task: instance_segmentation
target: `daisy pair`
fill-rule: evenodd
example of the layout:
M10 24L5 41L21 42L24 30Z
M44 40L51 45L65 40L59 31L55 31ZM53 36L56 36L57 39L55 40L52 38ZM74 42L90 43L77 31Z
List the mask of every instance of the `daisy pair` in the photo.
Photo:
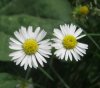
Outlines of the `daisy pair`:
M52 45L56 50L54 54L60 59L63 59L68 60L68 57L72 62L73 57L74 57L76 61L80 60L80 56L84 56L82 55L86 54L86 50L88 47L88 45L83 43L79 43L78 40L86 35L79 35L82 33L82 29L80 28L76 30L76 26L71 24L72 25L65 25L67 24L60 26L60 28L61 30L58 29L54 29L54 35L56 38L51 39L54 41L53 45L50 41L50 39L43 40L45 37L47 33L43 30L40 30L40 27L37 27L35 31L33 32L32 26L29 26L27 30L25 27L20 27L22 28L18 30L20 31L15 31L14 34L16 38L16 39L11 37L10 39L9 46L10 49L15 50L8 56L11 56L13 61L17 64L16 65L20 64L20 66L24 66L25 71L29 65L30 68L34 67L35 68L36 68L40 65L39 64L43 67L44 66L43 62L46 63L47 63L46 59L44 58L49 58L51 54L52 55L51 51Z

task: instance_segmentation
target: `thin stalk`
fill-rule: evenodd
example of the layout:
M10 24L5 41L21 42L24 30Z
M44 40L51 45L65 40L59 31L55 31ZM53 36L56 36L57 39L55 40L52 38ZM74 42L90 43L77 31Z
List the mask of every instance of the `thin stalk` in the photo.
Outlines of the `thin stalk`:
M25 80L27 80L30 74L31 70L31 68L28 68L25 78Z
M53 58L54 60L53 56L55 55L52 55L50 63L50 66L52 70L57 77L65 87L66 88L70 88L68 85L61 77L54 68L53 65Z
M93 36L100 36L100 34L95 34L89 33L86 35Z

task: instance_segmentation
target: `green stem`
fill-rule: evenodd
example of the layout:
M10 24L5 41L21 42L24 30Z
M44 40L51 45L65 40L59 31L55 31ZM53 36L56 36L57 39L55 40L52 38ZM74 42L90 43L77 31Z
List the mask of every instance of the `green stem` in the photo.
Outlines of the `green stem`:
M27 80L30 74L31 70L31 68L28 68L25 78L25 80Z
M66 88L71 88L69 86L62 78L57 72L53 66L53 58L54 60L53 56L55 55L52 55L51 59L50 66L52 70L57 77L65 87Z
M93 36L100 36L100 34L94 34L90 33L89 35L89 33L86 35Z

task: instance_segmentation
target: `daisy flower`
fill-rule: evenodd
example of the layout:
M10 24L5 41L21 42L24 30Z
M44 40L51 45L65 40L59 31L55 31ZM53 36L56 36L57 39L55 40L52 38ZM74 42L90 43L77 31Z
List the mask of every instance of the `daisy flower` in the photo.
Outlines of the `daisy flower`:
M16 39L11 37L10 40L9 44L9 48L13 50L13 51L9 56L13 57L12 58L12 62L13 60L16 64L16 65L20 64L20 66L24 66L25 71L29 65L30 68L34 67L35 68L39 67L38 66L38 62L42 67L44 66L43 62L46 63L47 63L46 59L44 58L49 58L49 55L51 55L51 45L50 47L51 43L50 44L49 39L43 40L43 39L46 35L47 33L43 30L40 31L40 27L37 27L35 31L33 33L32 30L32 26L29 26L27 30L25 27L20 27L22 28L18 30L20 31L15 31L14 34L16 38Z
M71 24L72 25L68 25L64 24L66 25L60 25L60 29L62 30L56 29L54 29L54 36L57 37L52 39L54 42L54 44L52 45L56 50L54 54L60 59L65 59L67 62L68 58L72 61L73 57L74 57L76 61L80 60L80 56L84 56L85 53L86 55L86 49L88 49L88 45L83 43L78 42L78 40L87 35L84 34L82 35L81 36L82 30L81 28L77 29L75 25Z

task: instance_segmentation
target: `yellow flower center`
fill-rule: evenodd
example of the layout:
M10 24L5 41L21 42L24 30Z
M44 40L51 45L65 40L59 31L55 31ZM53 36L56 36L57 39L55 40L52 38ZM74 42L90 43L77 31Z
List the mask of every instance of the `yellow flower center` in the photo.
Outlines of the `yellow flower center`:
M81 14L87 15L89 12L89 8L87 6L83 6L79 8L81 9L79 10Z
M67 49L72 49L76 46L77 42L76 38L74 36L70 35L66 35L63 40L63 46Z
M36 40L34 39L29 39L25 40L25 42L23 44L23 49L26 54L30 55L35 53L38 49L38 44Z

